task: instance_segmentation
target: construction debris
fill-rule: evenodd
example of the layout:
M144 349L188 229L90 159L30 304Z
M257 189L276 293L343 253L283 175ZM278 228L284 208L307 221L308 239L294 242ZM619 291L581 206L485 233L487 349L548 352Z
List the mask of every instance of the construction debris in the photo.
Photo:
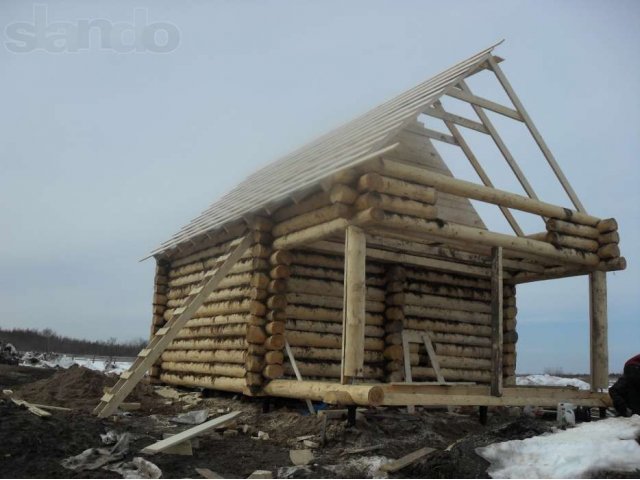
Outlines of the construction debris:
M273 475L271 471L265 470L256 470L246 478L251 479L272 479Z
M291 461L294 465L299 466L307 465L313 461L315 457L313 453L310 449L302 449L300 450L290 450L289 455Z
M392 473L404 468L418 460L435 451L436 449L428 447L424 447L400 458L392 461L381 466L380 470L384 472Z
M172 422L191 425L198 425L206 421L209 416L209 409L203 409L201 410L194 410L184 413L179 414L176 416L170 419Z
M235 411L204 423L182 432L171 437L160 441L146 447L142 451L142 453L151 454L160 452L180 443L202 434L209 430L226 424L242 413L239 411Z
M195 468L195 471L199 474L204 478L209 479L222 479L225 477L223 477L209 469L205 468Z
M161 469L151 462L141 457L134 457L131 462L122 462L104 467L105 470L113 471L122 475L123 478L128 479L159 479L162 475Z

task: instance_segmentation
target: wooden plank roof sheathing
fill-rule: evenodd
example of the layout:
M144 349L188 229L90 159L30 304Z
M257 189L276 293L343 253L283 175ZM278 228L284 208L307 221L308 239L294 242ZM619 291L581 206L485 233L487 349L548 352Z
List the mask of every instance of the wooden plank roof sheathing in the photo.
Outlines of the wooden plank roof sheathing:
M153 251L151 255L161 254L200 235L216 229L285 199L296 192L310 187L340 170L354 166L374 156L390 144L393 137L409 122L439 99L449 89L460 81L477 72L490 57L496 44L476 54L345 124L329 132L306 145L260 169L223 196L169 239Z

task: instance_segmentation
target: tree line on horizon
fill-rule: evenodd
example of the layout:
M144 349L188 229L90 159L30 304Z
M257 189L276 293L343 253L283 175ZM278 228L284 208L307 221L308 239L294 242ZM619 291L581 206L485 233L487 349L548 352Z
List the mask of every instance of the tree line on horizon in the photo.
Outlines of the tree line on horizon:
M35 329L23 329L19 328L7 329L0 328L0 343L11 343L20 352L58 353L62 354L98 356L136 356L148 343L147 339L139 338L124 342L120 342L114 337L104 340L90 340L73 338L58 334L50 329L39 330Z

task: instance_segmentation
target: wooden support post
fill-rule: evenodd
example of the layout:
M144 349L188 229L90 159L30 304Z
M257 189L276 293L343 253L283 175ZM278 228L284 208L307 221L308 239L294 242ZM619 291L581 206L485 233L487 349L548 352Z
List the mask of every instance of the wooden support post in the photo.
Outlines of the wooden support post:
M608 363L607 313L607 295L606 272L596 271L589 274L590 326L590 361L591 387L592 391L608 388L608 376L609 372Z
M492 247L492 254L491 303L492 333L492 361L491 384L491 395L496 396L502 396L503 384L503 284L502 251L502 247Z
M365 318L366 282L365 274L366 254L366 237L363 229L350 225L346 228L345 245L344 290L343 321L341 380L342 385L348 383L355 377L362 376L364 363Z

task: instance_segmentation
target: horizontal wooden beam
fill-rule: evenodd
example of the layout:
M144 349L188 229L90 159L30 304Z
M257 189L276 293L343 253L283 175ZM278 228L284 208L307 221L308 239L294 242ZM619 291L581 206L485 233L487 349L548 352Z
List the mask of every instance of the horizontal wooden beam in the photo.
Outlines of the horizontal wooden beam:
M453 136L434 130L425 127L421 130L423 135L435 140L444 142L453 145L458 146L457 142Z
M377 159L370 164L372 168L383 174L420 184L435 187L437 190L459 196L516 209L543 216L565 220L584 225L596 226L600 220L596 217L513 193L446 176L424 168L404 164L388 159Z
M501 397L491 396L489 386L481 385L455 385L387 384L382 386L384 393L384 406L422 405L449 405L472 406L524 406L528 405L547 406L555 406L561 401L583 406L606 407L611 406L611 400L608 394L590 392L573 388L555 387L504 387Z
M597 255L581 252L568 248L559 249L548 243L522 237L518 237L457 224L426 220L400 215L384 213L383 218L378 224L388 228L418 232L422 232L445 238L457 239L489 246L499 246L517 251L539 255L556 260L560 262L595 267L601 261Z
M485 126L478 122L445 111L431 107L422 112L426 115L459 125L467 128L475 130L481 133L489 134L489 133Z
M451 88L446 94L446 95L471 104L494 112L522 122L524 121L521 115L515 110L497 103L475 95L467 93L455 88Z

